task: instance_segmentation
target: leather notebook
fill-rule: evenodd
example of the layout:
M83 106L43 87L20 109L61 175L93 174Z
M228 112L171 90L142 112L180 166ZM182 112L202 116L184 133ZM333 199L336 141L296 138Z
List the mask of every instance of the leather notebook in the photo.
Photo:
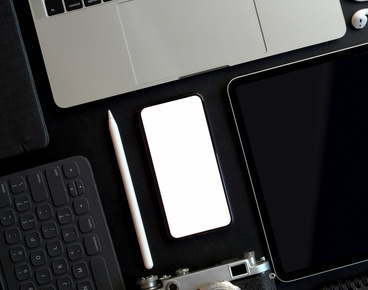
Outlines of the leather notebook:
M49 138L34 83L16 15L13 4L11 0L2 0L0 3L0 159L45 147L48 146Z

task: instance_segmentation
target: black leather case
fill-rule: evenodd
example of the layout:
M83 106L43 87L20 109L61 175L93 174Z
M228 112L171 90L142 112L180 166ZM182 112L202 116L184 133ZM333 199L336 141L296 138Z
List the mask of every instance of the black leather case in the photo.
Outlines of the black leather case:
M47 146L49 141L48 133L46 127L33 80L22 38L14 8L11 0L2 0L0 3L0 159L41 148Z

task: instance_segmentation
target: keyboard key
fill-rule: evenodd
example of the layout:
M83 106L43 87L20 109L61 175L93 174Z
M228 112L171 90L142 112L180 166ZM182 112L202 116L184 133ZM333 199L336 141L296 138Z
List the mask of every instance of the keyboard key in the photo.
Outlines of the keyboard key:
M78 224L79 222L79 227L81 232L84 233L91 232L95 227L94 221L92 217L90 216L87 216L80 218Z
M24 247L22 246L17 246L11 249L10 248L10 252L11 260L14 262L19 262L25 260L26 256Z
M51 16L62 13L64 12L64 8L61 0L45 0L45 4L48 15Z
M65 164L64 163L63 170L65 177L69 179L72 178L79 176L80 173L78 165L75 161L72 161Z
M35 248L41 245L41 238L39 233L37 232L32 232L25 235L25 239L27 247L31 249L34 248Z
M54 167L46 170L46 176L50 189L52 198L55 205L55 206L59 206L64 205L68 202L68 196L67 196L63 181L59 167Z
M34 215L32 214L27 214L20 217L20 223L23 230L28 230L34 228L36 225L36 220Z
M44 268L40 269L35 272L35 276L38 284L42 285L50 282L52 278L50 271L48 268Z
M13 210L9 209L9 210L2 211L0 214L0 219L1 223L3 226L7 226L11 225L15 223L15 215Z
M77 290L94 290L94 288L91 281L89 280L84 280L86 281L79 282L77 285Z
M68 189L70 196L74 197L78 195L78 193L76 185L74 181L72 181L68 183Z
M63 247L60 241L59 240L55 240L47 243L47 249L49 256L54 257L62 254L63 250Z
M11 203L9 193L7 186L5 182L0 182L0 208L8 206Z
M30 259L33 266L40 266L46 263L46 261L47 261L45 252L42 250L36 250L30 254Z
M68 243L71 242L76 241L78 237L78 232L75 226L69 226L71 227L67 227L63 229L62 230L62 234L64 241Z
M5 231L5 238L7 243L10 244L14 244L19 242L21 238L20 233L18 228L13 228Z
M69 223L73 221L73 215L70 209L71 208L63 208L65 209L58 210L57 213L57 218L60 224L64 225L65 224Z
M88 274L88 268L85 262L80 262L78 263L77 263L72 266L72 270L73 274L76 279L80 279L86 277Z
M87 254L91 256L100 253L101 249L100 243L98 238L97 235L91 235L84 238L84 243Z
M11 179L10 180L10 187L12 192L16 194L19 193L24 192L26 188L26 186L24 178L21 176L17 176L19 177L15 177Z
M23 212L29 210L31 206L30 200L28 196L21 196L16 198L15 199L15 205L18 212Z
M90 208L88 200L85 198L82 198L75 200L73 204L75 213L78 215L81 215L89 212Z
M82 180L76 180L75 182L77 189L78 195L83 195L85 192L85 188L83 183Z
M73 261L81 259L83 256L83 252L82 248L80 244L75 244L67 248L67 253L70 260Z
M72 280L69 276L65 276L67 277L63 277L57 280L58 289L61 290L73 290L74 288Z
M44 205L37 206L36 210L39 220L43 221L51 218L53 213L50 205L48 204L42 204Z
M57 275L60 275L66 273L68 271L67 262L64 258L59 258L61 259L53 260L52 265L53 272Z
M82 0L65 0L65 4L67 12L68 11L70 11L82 8L83 7Z
M36 172L28 175L28 180L32 197L35 202L40 202L46 200L48 196L47 193L43 176L40 172Z
M23 281L29 279L31 276L31 272L30 268L28 264L22 264L15 267L16 278L20 281Z
M36 287L34 283L32 282L27 282L25 283L20 286L20 290L36 290Z
M52 238L56 236L58 231L57 232L57 227L55 223L53 222L49 222L49 223L42 225L41 229L42 229L43 236L46 238Z
M106 264L104 258L100 257L91 260L90 264L93 275L95 280L96 286L98 290L113 290L109 274L107 270Z

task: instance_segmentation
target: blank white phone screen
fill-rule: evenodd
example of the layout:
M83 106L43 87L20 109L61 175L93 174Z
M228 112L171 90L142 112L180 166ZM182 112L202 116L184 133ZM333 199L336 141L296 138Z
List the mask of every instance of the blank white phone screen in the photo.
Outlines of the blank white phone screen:
M206 118L202 101L199 96L196 95L144 108L141 113L141 117L158 186L170 234L173 238L180 238L226 226L231 223L231 216L227 199L211 137Z

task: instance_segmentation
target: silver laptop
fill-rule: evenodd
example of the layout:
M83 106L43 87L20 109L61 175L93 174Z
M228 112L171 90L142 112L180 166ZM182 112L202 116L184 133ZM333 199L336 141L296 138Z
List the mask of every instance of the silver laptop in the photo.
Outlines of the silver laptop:
M29 0L52 91L56 104L61 107L68 107L187 77L194 74L241 63L340 38L346 33L346 26L339 0L180 0Z

